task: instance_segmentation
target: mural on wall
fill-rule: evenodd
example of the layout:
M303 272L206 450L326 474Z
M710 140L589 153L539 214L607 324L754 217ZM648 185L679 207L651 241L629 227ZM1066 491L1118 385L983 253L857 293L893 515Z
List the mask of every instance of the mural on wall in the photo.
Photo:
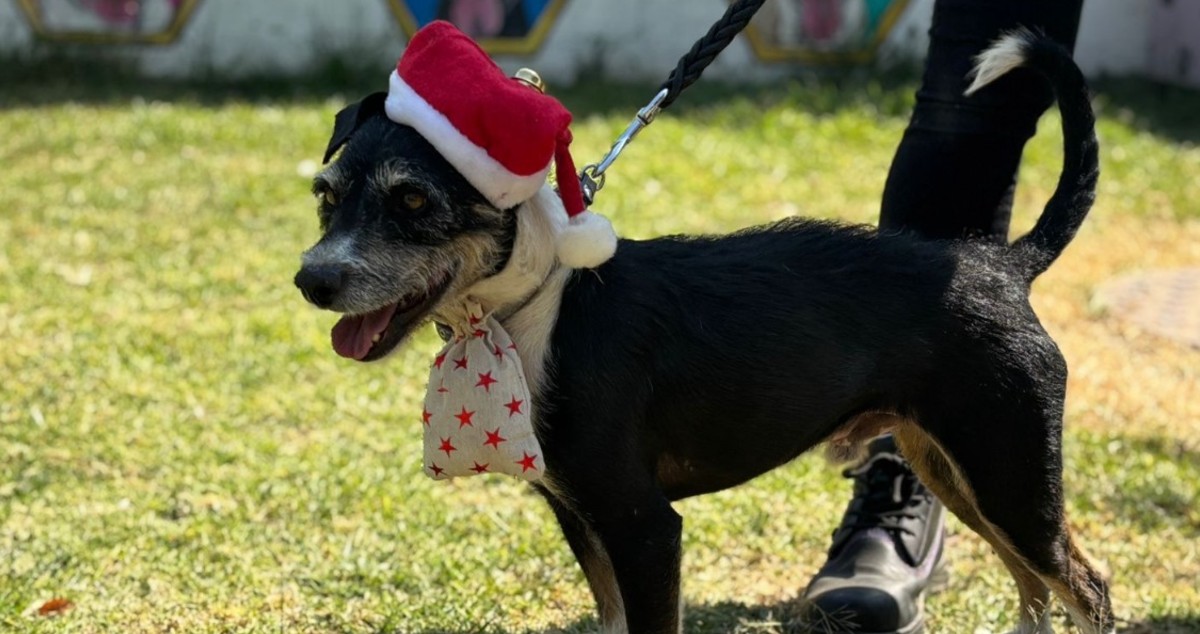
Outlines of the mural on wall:
M448 20L480 43L484 50L492 54L529 54L538 49L566 0L388 0L392 10L409 36L422 26L438 19Z
M36 35L44 39L82 43L145 44L164 44L175 40L200 0L18 0Z
M819 64L857 63L870 61L908 4L908 0L770 0L764 4L747 29L747 36L757 56L766 61L798 61Z

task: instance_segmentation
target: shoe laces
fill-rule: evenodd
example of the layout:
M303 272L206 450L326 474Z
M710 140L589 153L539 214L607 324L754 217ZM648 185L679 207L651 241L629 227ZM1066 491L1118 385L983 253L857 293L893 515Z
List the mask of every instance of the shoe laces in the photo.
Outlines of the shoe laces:
M916 520L921 518L920 507L932 502L932 494L923 486L902 457L894 453L882 452L874 455L861 466L843 471L843 476L854 480L854 497L835 535L843 531L853 532L866 529L879 528L895 533L915 534L912 529L904 525L906 520Z

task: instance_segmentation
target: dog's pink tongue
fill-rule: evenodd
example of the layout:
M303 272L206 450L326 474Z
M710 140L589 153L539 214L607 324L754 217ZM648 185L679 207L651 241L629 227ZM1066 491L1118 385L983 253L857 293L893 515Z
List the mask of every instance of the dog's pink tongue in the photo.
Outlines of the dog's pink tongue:
M393 304L367 314L352 316L348 315L341 318L333 328L331 334L333 347L336 353L345 358L360 360L367 355L373 344L373 338L385 330L396 309L397 305Z

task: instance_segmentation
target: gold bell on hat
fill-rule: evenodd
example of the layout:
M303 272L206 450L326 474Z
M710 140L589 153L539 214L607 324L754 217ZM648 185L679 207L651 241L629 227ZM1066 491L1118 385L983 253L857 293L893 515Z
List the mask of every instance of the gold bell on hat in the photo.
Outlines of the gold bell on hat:
M513 77L518 80L526 84L544 94L546 89L545 83L537 72L529 68L523 68L516 71Z

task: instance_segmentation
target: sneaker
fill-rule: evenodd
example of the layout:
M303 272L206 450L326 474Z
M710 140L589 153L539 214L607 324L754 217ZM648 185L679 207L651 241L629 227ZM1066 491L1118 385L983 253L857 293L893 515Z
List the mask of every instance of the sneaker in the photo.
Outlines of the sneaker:
M916 634L924 631L924 594L935 584L945 584L944 572L940 565L944 541L944 507L919 480L899 453L892 438L888 436L871 442L869 459L857 467L846 471L843 475L854 480L854 494L840 526L834 531L827 561L806 589L801 620L805 630L824 633L885 634Z

